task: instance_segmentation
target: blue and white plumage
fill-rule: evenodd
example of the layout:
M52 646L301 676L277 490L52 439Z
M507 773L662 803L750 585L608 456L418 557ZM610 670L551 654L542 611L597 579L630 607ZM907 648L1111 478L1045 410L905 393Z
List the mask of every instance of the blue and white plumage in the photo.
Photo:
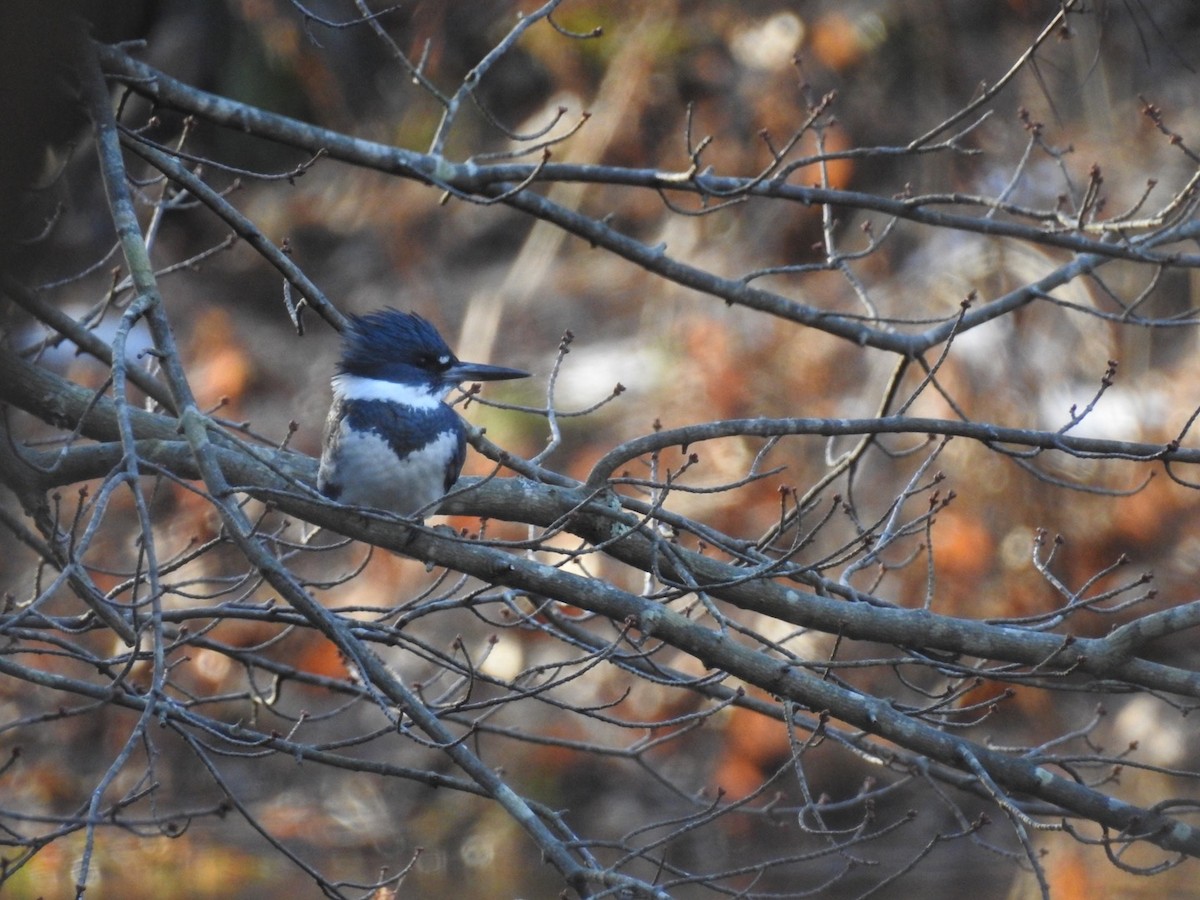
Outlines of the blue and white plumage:
M527 377L527 372L502 367L460 362L432 325L416 314L386 309L350 319L333 385L334 398L326 424L324 447L318 474L318 488L327 498L349 505L369 507L409 515L428 508L446 494L458 478L465 458L466 430L461 417L441 399L453 387L465 381L500 380Z

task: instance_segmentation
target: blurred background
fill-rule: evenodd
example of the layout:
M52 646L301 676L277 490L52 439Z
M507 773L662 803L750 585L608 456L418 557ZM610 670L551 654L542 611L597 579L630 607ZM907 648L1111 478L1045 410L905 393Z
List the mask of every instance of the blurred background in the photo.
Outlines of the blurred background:
M611 446L655 428L748 416L868 416L878 411L893 357L674 285L504 206L466 204L410 181L320 159L294 179L279 179L306 156L197 121L184 149L209 164L203 172L346 313L393 306L429 317L464 359L522 367L537 378L486 389L485 398L544 406L546 379L564 331L575 335L553 398L563 411L591 406L621 384L626 391L591 415L563 421L563 443L546 464L578 478ZM831 90L833 122L803 152L902 147L953 114L1008 71L1060 6L1048 0L769 2L568 0L555 17L562 28L604 35L575 41L546 26L532 28L479 85L489 115L522 134L542 128L564 107L562 133L589 112L586 124L553 149L554 161L685 171L691 145L712 136L701 160L721 175L755 175L789 136ZM1195 165L1142 114L1143 97L1163 108L1172 129L1199 148L1200 7L1187 0L1090 3L986 109L992 114L961 141L981 154L876 152L802 169L792 180L890 197L903 192L1000 196L1031 208L1080 191L1098 165L1111 212L1134 206L1154 178L1153 210L1186 183ZM1060 428L1097 393L1108 359L1119 361L1118 380L1079 431L1124 440L1169 441L1200 402L1195 328L1131 328L1069 309L1114 311L1113 292L1157 318L1190 313L1196 300L1195 274L1110 263L1100 281L1073 281L1056 298L962 336L940 375L972 418L1021 427ZM1077 587L1125 554L1131 562L1111 582L1151 569L1162 600L1192 599L1200 557L1193 492L1160 476L1127 497L1055 489L976 446L956 442L938 461L958 497L932 532L939 572L936 611L982 618L1040 613L1062 601L1031 564L1035 529L1067 536L1054 565L1063 583ZM145 37L143 60L196 87L375 141L425 151L442 112L367 27L327 28L284 0L170 0L94 5L89 11L105 39ZM162 215L152 250L160 283L200 403L274 441L317 455L339 337L312 313L299 337L285 309L280 276L204 208L186 201ZM299 846L323 870L357 878L417 857L403 897L556 897L560 883L495 807L474 797L328 773L232 761L227 775L279 840ZM9 93L9 112L41 154L5 157L17 181L31 173L7 270L76 316L103 300L119 262L89 136L38 90L54 86L55 66ZM823 224L820 209L754 200L708 216L681 216L652 191L565 182L538 190L693 264L727 277L821 261L827 232L843 251L862 247L887 221L848 207ZM903 224L852 270L878 315L911 332L952 316L972 290L984 301L1042 277L1069 257L1043 247ZM271 852L232 814L168 839L106 833L96 897L314 896L312 881ZM669 807L622 758L501 740L492 757L522 791L617 835ZM659 771L689 790L745 797L762 786L790 756L787 733L760 717L735 710L649 755ZM449 92L532 4L417 2L400 4L379 22L442 90ZM46 812L72 808L88 795L126 733L99 716L77 716L0 735L0 744L25 748L21 803ZM785 472L736 492L677 496L675 509L729 534L754 539L778 520L780 488L806 489L825 471L825 444L793 441L770 455ZM881 895L917 889L932 897L1019 897L1031 888L1009 859L959 841ZM742 853L797 854L793 832L768 819L732 816L678 847L680 865L716 854L731 866ZM1115 747L1134 741L1161 767L1195 767L1194 734L1160 720L1139 698L1099 729ZM378 552L357 578L324 592L330 605L381 604L429 588L434 578L421 564ZM989 724L1001 743L1038 742L1096 704L1021 690ZM820 310L864 316L872 312L842 272L788 270L755 282ZM771 869L753 889L797 894L840 876L823 896L856 896L882 877L836 859ZM215 534L209 508L186 491L164 486L153 510L164 542L180 546ZM501 446L525 457L541 451L548 435L540 417L472 405L465 414ZM1078 845L1047 838L1056 897L1095 896L1120 877L1114 869L1090 870ZM45 849L12 884L13 897L69 895L74 844L64 839ZM445 149L451 159L512 151L515 142L476 108L464 108ZM809 754L806 768L819 793L852 798L871 770L830 747ZM877 460L858 481L864 510L884 510L917 461ZM761 443L733 440L705 448L700 478L716 485L742 476ZM182 757L160 759L155 774L195 808L216 802L211 783ZM534 635L507 631L488 662L502 675L554 656ZM1073 461L1053 475L1123 492L1145 475L1119 463ZM542 706L522 727L567 741L608 741L608 726L558 717ZM274 650L308 671L345 675L328 644L296 634ZM216 696L242 676L224 656L197 654L185 666L195 686ZM638 722L668 717L680 697L642 684L616 708ZM891 577L879 593L904 606L923 602L926 571L921 564ZM33 555L0 553L0 587L15 597L30 592ZM42 361L94 385L103 368L58 343ZM429 622L429 641L482 640L490 631L468 617ZM578 705L620 700L625 682L614 672L573 688ZM314 574L353 569L367 552L350 546L296 564ZM0 320L11 346L33 347L45 332L7 305ZM17 4L9 14L11 47L45 35ZM360 15L349 1L310 0L312 14L343 22ZM1120 895L1167 896L1172 881L1131 879ZM250 646L274 633L229 623L224 639ZM151 127L165 143L179 137L180 117L161 110ZM951 406L927 391L911 412L951 418ZM105 546L118 558L131 556L133 518ZM31 714L23 700L0 685L6 721ZM1165 660L1195 659L1183 637L1158 646ZM298 688L292 708L322 709L331 701ZM635 574L597 564L595 574L636 586ZM404 764L440 768L449 764L433 750ZM30 73L42 57L13 52L13 67ZM914 850L871 848L891 867ZM151 111L131 99L125 118L142 122ZM147 213L163 188L144 184ZM484 474L492 465L473 456L466 471ZM396 663L419 679L423 660ZM493 536L524 536L498 523Z

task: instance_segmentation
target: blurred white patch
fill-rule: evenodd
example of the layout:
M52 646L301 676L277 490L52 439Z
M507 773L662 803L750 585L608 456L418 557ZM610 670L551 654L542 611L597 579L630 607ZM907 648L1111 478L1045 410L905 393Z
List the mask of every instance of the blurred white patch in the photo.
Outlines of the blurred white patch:
M625 395L626 399L659 383L662 372L661 354L651 347L635 345L640 336L634 335L603 342L587 344L577 343L565 360L556 387L556 403L561 410L573 410L592 405L606 397L619 382L633 393Z
M215 684L220 684L227 678L232 667L232 663L229 657L222 653L206 649L202 649L193 655L193 664L200 675L207 680Z
M1160 431L1169 421L1173 411L1170 398L1160 391L1152 389L1141 383L1135 388L1110 387L1079 424L1071 428L1069 434L1078 437L1118 440L1138 440ZM1042 428L1053 429L1060 428L1072 419L1071 407L1075 406L1075 415L1081 415L1096 394L1099 385L1096 381L1051 385L1041 397L1039 404L1039 421Z
M493 864L497 855L498 841L495 834L476 832L464 840L459 851L460 858L465 865L471 868L482 868Z
M1012 570L1022 569L1031 566L1034 543L1034 530L1024 525L1018 525L1009 531L1000 542L999 557L1005 567Z
M380 793L369 785L352 782L339 788L338 792L324 799L325 811L331 820L344 830L344 834L335 834L326 829L323 838L328 842L343 838L347 842L355 840L366 834L384 834L391 827L389 810ZM292 800L298 810L304 810L312 798L303 789L292 793Z
M1137 741L1138 750L1134 757L1140 762L1163 767L1176 767L1184 764L1187 749L1189 729L1185 728L1182 715L1172 715L1159 700L1146 696L1137 696L1128 701L1116 716L1112 724L1113 739L1123 745ZM1114 753L1123 751L1126 746L1114 746L1110 748Z
M746 27L735 32L730 43L730 51L737 62L747 68L763 71L774 71L790 65L804 38L805 28L800 18L791 12L781 12L755 24Z
M92 358L80 354L79 348L68 339L46 346L38 356L39 363L57 371L65 371L76 358ZM126 345L126 358L136 365L143 366L144 352L153 348L153 342L144 317L130 329ZM37 347L48 337L57 337L40 325L32 324L19 328L13 341L23 354ZM90 329L98 338L111 345L120 324L119 318L109 316L98 325ZM78 321L88 314L87 308L79 305L65 307L62 311Z
M525 654L517 641L501 637L496 644L487 651L486 655L479 666L480 671L486 675L510 683L523 670L525 663Z

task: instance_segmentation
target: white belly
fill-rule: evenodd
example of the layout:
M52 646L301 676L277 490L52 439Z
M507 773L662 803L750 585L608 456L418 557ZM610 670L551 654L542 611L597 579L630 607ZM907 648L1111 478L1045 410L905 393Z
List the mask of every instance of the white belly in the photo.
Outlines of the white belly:
M400 461L385 440L372 433L350 432L344 428L338 438L336 456L331 459L323 458L317 484L323 492L330 483L341 485L342 491L336 498L339 503L387 510L403 515L411 515L444 496L446 461L452 457L457 447L457 436L449 431L444 432L422 450L410 454ZM425 509L426 514L434 513L436 508Z

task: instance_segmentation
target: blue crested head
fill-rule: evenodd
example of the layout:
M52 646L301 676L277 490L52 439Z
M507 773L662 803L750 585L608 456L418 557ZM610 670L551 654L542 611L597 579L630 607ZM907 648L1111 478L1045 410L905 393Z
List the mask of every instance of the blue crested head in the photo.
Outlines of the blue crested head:
M344 374L387 381L402 382L425 380L450 368L457 360L447 343L429 322L415 313L405 313L389 308L350 318L344 337L344 343L338 371Z
M419 315L389 308L351 317L345 332L343 350L338 369L340 374L403 384L422 384L447 388L468 380L488 381L527 377L528 373L510 368L460 362L435 327Z

